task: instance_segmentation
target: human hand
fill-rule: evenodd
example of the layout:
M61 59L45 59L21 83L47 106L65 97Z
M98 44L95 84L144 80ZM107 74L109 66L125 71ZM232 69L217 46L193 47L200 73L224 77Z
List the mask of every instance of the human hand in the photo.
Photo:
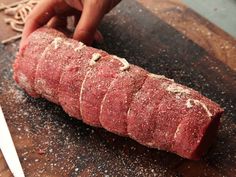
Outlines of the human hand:
M76 27L73 36L74 39L81 41L88 45L92 43L94 39L98 39L98 40L102 38L101 34L97 30L97 28L104 15L109 12L112 8L118 4L122 0L41 0L32 11L27 18L22 35L22 39L21 41L20 48L22 47L30 33L34 32L38 28L47 24L50 27L66 26L67 22L66 20L67 16L74 16L76 24Z

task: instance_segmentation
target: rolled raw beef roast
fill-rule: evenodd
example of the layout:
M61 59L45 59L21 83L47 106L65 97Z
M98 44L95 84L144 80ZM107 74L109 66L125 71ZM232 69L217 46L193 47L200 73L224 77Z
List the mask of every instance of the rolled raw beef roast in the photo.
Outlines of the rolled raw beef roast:
M27 42L19 52L16 57L14 65L14 78L18 85L22 88L30 95L34 97L43 97L52 102L61 105L65 112L71 116L81 120L87 124L98 127L102 127L108 131L123 136L127 136L148 147L155 148L175 153L185 158L192 159L198 159L207 152L216 137L221 115L223 111L220 106L192 89L174 82L173 80L161 75L152 74L137 66L130 64L124 59L107 53L101 50L87 46L80 42L68 38L63 34L53 29L44 27L37 30L28 37Z

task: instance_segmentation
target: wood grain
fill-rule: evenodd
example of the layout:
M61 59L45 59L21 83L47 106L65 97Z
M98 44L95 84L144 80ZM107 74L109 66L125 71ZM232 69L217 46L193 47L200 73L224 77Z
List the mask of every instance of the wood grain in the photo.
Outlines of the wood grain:
M183 3L181 0L139 0L145 7L156 15L161 19L182 33L188 38L192 40L207 51L213 56L217 58L229 66L231 69L236 70L236 40L225 32L208 21L202 17L185 5Z

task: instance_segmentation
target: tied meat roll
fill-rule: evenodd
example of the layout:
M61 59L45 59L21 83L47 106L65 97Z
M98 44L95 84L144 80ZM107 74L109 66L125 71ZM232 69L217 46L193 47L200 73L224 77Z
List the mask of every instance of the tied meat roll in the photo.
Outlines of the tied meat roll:
M192 159L198 159L205 154L216 138L221 116L223 112L219 105L190 88L176 83L171 79L166 78L165 76L153 74L137 66L128 63L125 59L112 55L100 50L87 46L80 42L68 38L61 33L53 29L45 28L40 28L34 32L28 37L27 42L17 55L14 64L14 79L28 94L34 97L43 97L54 103L61 105L65 112L74 117L92 126L101 127L109 131L122 136L127 136L148 147L155 148L175 153L185 158Z

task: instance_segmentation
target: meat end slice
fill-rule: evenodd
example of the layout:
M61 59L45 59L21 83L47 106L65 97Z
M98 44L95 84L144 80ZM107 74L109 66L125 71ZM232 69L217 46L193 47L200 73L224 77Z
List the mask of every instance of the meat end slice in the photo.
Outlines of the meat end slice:
M174 143L172 149L173 152L177 152L181 156L186 158L198 160L201 157L206 154L210 146L216 140L217 132L220 122L220 118L224 110L220 108L219 105L204 97L199 93L193 90L191 97L186 100L185 104L183 109L186 109L185 114L182 114L182 120L178 126L175 133L174 139Z
M90 71L88 71L82 84L80 99L80 106L81 114L83 118L83 121L88 124L94 126L101 127L101 125L99 119L101 104L102 101L110 86L112 81L114 80L117 75L121 70L119 69L122 67L122 63L118 60L111 56L107 56L98 60L96 63L90 63L95 65L94 66Z
M158 107L154 112L153 117L155 120L155 130L153 134L153 139L152 146L160 149L177 153L183 157L193 159L197 159L206 152L207 148L204 144L202 139L209 136L205 133L213 127L216 132L219 121L212 120L210 117L213 116L214 120L214 114L222 113L221 110L215 110L220 107L209 102L211 100L206 100L197 92L187 87L173 82L167 85L163 85L163 87L167 92L162 99ZM191 109L193 101L198 106ZM201 150L196 149L204 149L204 152ZM200 147L204 146L204 148Z
M14 63L14 76L13 76L15 80L19 85L20 87L24 88L26 92L30 95L34 97L39 97L39 94L35 91L34 87L35 73L39 58L42 54L45 49L52 41L55 37L64 37L64 35L56 30L50 29L45 27L39 29L34 32L27 38L27 42L19 52L16 57L16 59Z
M135 93L140 89L144 82L147 76L147 71L146 71L139 67L132 65L131 65L128 71L122 72L118 75L116 79L113 80L102 102L99 120L102 125L105 129L109 131L120 135L127 136L127 112L130 106L131 101L134 93Z
M82 83L84 79L87 72L90 68L89 62L94 54L96 53L102 55L100 56L104 56L108 55L107 53L101 50L95 49L96 48L77 46L79 47L73 48L78 50L70 50L70 52L68 52L64 53L65 56L71 59L70 63L64 70L61 77L59 87L59 91L58 98L59 96L59 101L65 112L67 112L69 115L78 119L81 119L80 106L80 94Z
M167 92L163 89L162 85L167 85L173 82L173 81L159 75L149 74L147 78L139 91L135 94L130 106L127 117L127 125L128 123L127 131L129 136L133 139L144 145L152 147L153 145L153 134L155 131L155 127L156 119L153 115L155 111L158 107L162 99Z

